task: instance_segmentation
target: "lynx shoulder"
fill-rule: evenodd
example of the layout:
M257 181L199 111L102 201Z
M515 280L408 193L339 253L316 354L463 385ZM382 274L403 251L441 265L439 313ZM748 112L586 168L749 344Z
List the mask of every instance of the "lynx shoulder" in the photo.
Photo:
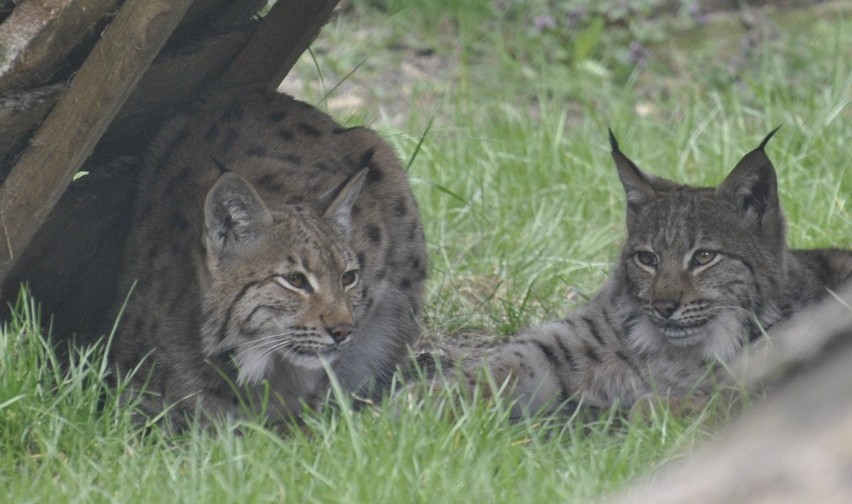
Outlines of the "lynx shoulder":
M646 394L681 396L691 393L706 374L710 363L734 359L748 342L760 338L768 330L852 278L852 251L835 249L791 250L786 245L785 222L779 201L774 167L764 151L771 133L759 147L745 156L718 187L696 188L661 179L643 171L622 153L610 132L612 155L626 196L627 241L604 286L590 302L564 319L526 330L485 358L485 365L494 382L507 385L506 394L517 401L517 413L532 410L553 410L581 403L595 407L628 406ZM466 388L478 386L478 364L463 369L461 378Z
M328 366L346 391L367 396L380 394L416 337L427 265L423 231L407 177L391 147L366 128L344 128L309 105L273 92L252 91L239 94L212 96L170 120L152 143L141 176L128 245L124 287L132 291L113 344L112 357L121 372L133 375L134 390L145 390L141 406L150 414L169 406L177 423L198 407L208 416L232 416L247 404L267 403L271 417L297 414L302 404L316 404L328 390Z

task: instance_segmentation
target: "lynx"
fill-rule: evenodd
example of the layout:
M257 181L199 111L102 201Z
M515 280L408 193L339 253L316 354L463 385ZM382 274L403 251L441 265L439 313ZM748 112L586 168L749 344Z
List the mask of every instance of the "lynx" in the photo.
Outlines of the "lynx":
M115 338L111 356L122 374L131 376L132 391L141 394L142 412L153 416L167 409L170 420L180 427L200 409L204 419L264 411L273 420L299 414L303 405L316 406L329 389L329 368L345 391L373 398L381 393L417 335L427 263L424 235L407 177L392 149L372 131L361 127L344 128L311 106L279 93L254 90L245 93L211 96L169 121L150 146L139 185L132 230L128 242L124 288L132 291Z
M745 344L761 337L767 330L839 286L852 276L852 251L834 249L791 250L786 247L784 218L779 204L774 167L764 150L774 131L755 150L747 154L717 188L698 188L682 185L645 173L621 152L615 138L610 131L611 152L626 195L627 241L602 290L587 304L563 319L529 329L483 358L493 384L505 386L497 391L515 400L514 415L537 411L573 410L580 403L596 408L633 405L639 398L653 394L671 397L686 396L703 379L711 362L727 362L740 353ZM470 390L478 386L479 366L472 365L461 370L462 388ZM495 387L482 387L488 395Z

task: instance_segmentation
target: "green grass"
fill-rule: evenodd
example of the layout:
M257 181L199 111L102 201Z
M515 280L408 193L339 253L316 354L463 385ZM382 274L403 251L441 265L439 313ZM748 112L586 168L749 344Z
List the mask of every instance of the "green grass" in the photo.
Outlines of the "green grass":
M439 395L420 402L401 397L382 406L355 412L343 406L306 420L306 425L283 434L246 421L210 431L195 430L171 437L158 430L133 427L128 408L118 407L110 390L103 385L105 370L99 349L73 356L71 369L63 370L40 335L32 302L23 299L16 318L7 325L0 340L0 362L4 366L0 391L0 478L6 502L430 502L517 501L551 499L580 502L626 482L674 457L675 450L689 446L703 431L702 422L676 418L661 410L643 420L626 424L614 413L592 423L532 419L518 424L509 423L506 405L451 401Z
M789 241L796 247L851 246L852 145L852 12L798 13L774 16L751 50L741 53L737 28L723 25L692 27L681 18L597 31L594 19L570 32L540 33L516 2L468 1L361 2L328 25L307 56L296 65L289 88L347 123L367 122L387 137L407 163L426 229L432 265L424 329L429 339L472 333L500 339L529 324L563 314L598 289L624 237L623 196L609 156L606 128L613 128L626 154L651 173L695 184L715 185L772 127L783 125L767 149L778 170L781 197L789 222ZM75 354L70 369L62 368L43 342L39 315L31 303L23 303L0 337L0 484L5 502L359 502L588 501L621 487L688 451L713 430L702 417L676 418L663 409L645 421L626 421L612 414L597 422L532 420L511 425L504 405L449 401L441 395L409 404L403 399L354 413L344 407L307 420L306 427L283 435L249 422L215 432L194 431L175 437L133 427L127 408L119 407L105 383L102 348ZM624 60L630 38L639 36L652 52L641 67ZM559 7L579 2L538 1L534 15L559 13Z
M432 263L428 330L437 334L485 327L505 336L532 322L557 316L598 289L623 238L623 195L609 155L606 127L614 129L625 152L649 172L696 185L716 185L774 126L783 126L767 150L778 171L781 197L789 222L789 241L795 247L852 246L848 144L852 77L849 10L775 13L752 37L757 42L746 52L739 47L743 33L736 20L683 31L683 20L653 25L669 42L650 42L652 54L640 67L611 55L624 52L619 36L599 37L581 60L553 61L559 37L507 35L530 20L511 12L496 12L490 1L474 0L443 9L437 0L422 9L400 1L374 2L389 6L377 34L375 10L359 16L343 16L328 26L314 49L315 58L304 58L296 68L299 85L286 87L345 121L354 115L340 95L360 98L354 121L368 120L393 143L404 160L411 161L410 172L426 226ZM406 74L415 76L404 91L398 81ZM405 70L426 61L427 72ZM429 58L440 60L436 68L428 67ZM412 56L417 51L434 53L426 57Z

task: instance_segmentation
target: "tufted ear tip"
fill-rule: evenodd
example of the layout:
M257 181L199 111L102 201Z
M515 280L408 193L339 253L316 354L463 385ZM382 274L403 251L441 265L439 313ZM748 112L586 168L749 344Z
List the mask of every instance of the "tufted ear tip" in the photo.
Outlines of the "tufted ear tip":
M619 152L619 146L614 134L610 128L608 128L609 141L611 146L612 152Z
M740 209L742 222L751 227L758 233L765 236L773 236L783 238L783 221L777 187L777 178L773 164L763 149L768 141L777 130L776 127L762 142L759 147L748 153L743 157L716 190L717 195L728 199L734 203L735 207Z
M625 192L627 207L627 218L628 228L632 227L640 208L656 196L657 192L655 185L658 179L642 172L636 164L620 151L616 138L612 131L608 129L610 142L612 149L611 155L615 163L616 170Z
M778 126L769 132L768 134L760 144L757 148L756 150L761 151L763 151L770 140L780 128L781 126L782 125L778 125Z

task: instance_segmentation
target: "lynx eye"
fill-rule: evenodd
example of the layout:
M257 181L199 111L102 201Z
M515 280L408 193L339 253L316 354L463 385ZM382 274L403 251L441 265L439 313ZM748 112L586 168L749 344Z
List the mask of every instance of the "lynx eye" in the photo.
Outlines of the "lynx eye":
M692 266L696 267L706 265L710 263L717 257L717 253L715 252L703 250L696 251L691 260Z
M278 283L285 287L295 290L301 290L309 292L312 290L309 282L307 278L303 273L296 272L278 276Z
M358 270L348 270L341 275L341 283L345 290L355 286L359 279L359 274Z
M656 267L658 261L657 257L654 253L647 251L637 251L635 255L636 260L642 265L650 267Z

